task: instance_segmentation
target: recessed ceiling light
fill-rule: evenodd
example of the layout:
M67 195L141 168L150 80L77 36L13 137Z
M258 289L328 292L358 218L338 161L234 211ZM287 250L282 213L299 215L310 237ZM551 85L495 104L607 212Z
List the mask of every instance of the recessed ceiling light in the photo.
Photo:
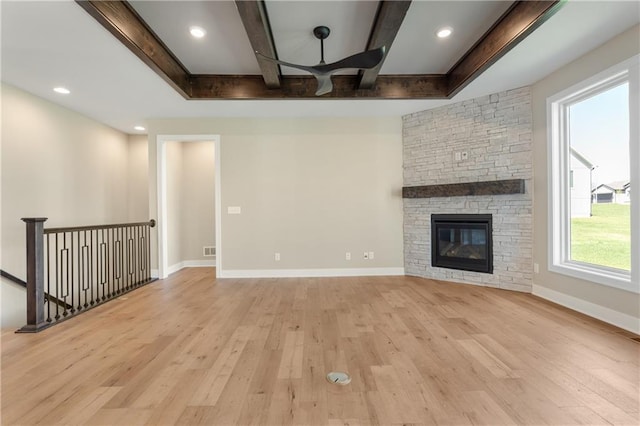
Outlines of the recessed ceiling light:
M451 27L443 27L436 32L437 37L440 38L445 38L449 37L452 33L453 31Z
M202 38L205 36L206 32L203 28L195 26L191 26L189 32L190 30L190 34L195 38Z
M140 131L145 131L146 129L145 127L138 125L134 127L135 130Z
M53 89L56 93L63 94L70 94L70 90L66 89L68 88L60 87L56 87Z

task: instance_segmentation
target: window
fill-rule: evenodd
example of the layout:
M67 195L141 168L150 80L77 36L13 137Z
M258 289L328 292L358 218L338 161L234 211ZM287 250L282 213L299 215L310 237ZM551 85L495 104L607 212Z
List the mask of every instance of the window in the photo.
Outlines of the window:
M640 163L640 154L637 122L628 118L638 116L638 94L639 88L638 56L576 85L548 99L550 195L549 240L549 270L615 287L640 292L638 281L640 221L640 201L632 197L630 187L638 185L640 172L632 166Z

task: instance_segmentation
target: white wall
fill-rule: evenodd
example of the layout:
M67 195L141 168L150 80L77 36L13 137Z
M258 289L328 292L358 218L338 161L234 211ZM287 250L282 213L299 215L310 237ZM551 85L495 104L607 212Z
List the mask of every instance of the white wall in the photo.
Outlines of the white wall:
M384 119L325 119L190 119L152 120L148 122L150 140L155 140L157 135L218 134L221 139L220 160L221 164L222 228L222 269L227 271L312 270L372 268L402 268L402 155L400 118ZM156 212L156 170L150 170L150 212ZM156 143L149 146L149 163L153 169L156 164ZM228 206L239 206L243 210L241 215L227 215ZM363 260L363 251L375 251L375 260ZM281 262L274 261L274 252L281 252ZM346 251L352 252L352 261L345 260Z
M547 98L567 88L633 56L640 52L640 26L635 26L596 49L539 81L532 87L533 105L534 140L534 261L540 265L540 273L534 275L534 292L578 310L588 311L603 318L607 316L616 318L619 324L625 321L639 329L640 313L640 295L635 293L582 280L548 271L548 186L547 117L546 106Z
M2 84L2 156L1 160L2 222L2 269L25 280L25 225L20 219L24 217L48 217L45 227L99 224L125 222L148 206L147 196L139 194L132 198L138 199L135 205L128 202L131 196L129 189L146 185L146 162L137 166L140 172L132 176L129 172L133 165L129 160L130 145L127 135L67 109L10 86ZM19 327L25 324L25 292L2 281L2 327ZM137 148L143 145L138 141Z

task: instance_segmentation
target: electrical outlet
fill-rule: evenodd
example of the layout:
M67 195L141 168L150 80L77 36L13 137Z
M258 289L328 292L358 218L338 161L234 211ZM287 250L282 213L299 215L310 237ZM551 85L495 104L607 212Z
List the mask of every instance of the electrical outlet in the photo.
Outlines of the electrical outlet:
M368 254L368 256L369 260L373 260L374 258L374 252L372 251L371 250Z
M461 161L461 154L460 152L456 152L455 151L454 156L455 161Z
M276 252L274 255L275 261L279 261L281 260L281 256L280 253Z
M367 260L369 259L369 252L364 252L364 259Z
M350 252L346 252L345 257L346 260L351 260L351 254Z

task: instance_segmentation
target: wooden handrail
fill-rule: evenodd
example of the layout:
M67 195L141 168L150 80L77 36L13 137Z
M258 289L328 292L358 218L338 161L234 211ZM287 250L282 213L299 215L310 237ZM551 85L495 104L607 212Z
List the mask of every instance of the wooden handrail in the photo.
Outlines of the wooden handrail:
M150 221L146 222L124 223L120 224L94 225L74 227L66 227L50 228L44 229L44 234L81 231L95 230L112 229L126 227L143 226L147 225L151 227L155 227L156 221L152 219Z

